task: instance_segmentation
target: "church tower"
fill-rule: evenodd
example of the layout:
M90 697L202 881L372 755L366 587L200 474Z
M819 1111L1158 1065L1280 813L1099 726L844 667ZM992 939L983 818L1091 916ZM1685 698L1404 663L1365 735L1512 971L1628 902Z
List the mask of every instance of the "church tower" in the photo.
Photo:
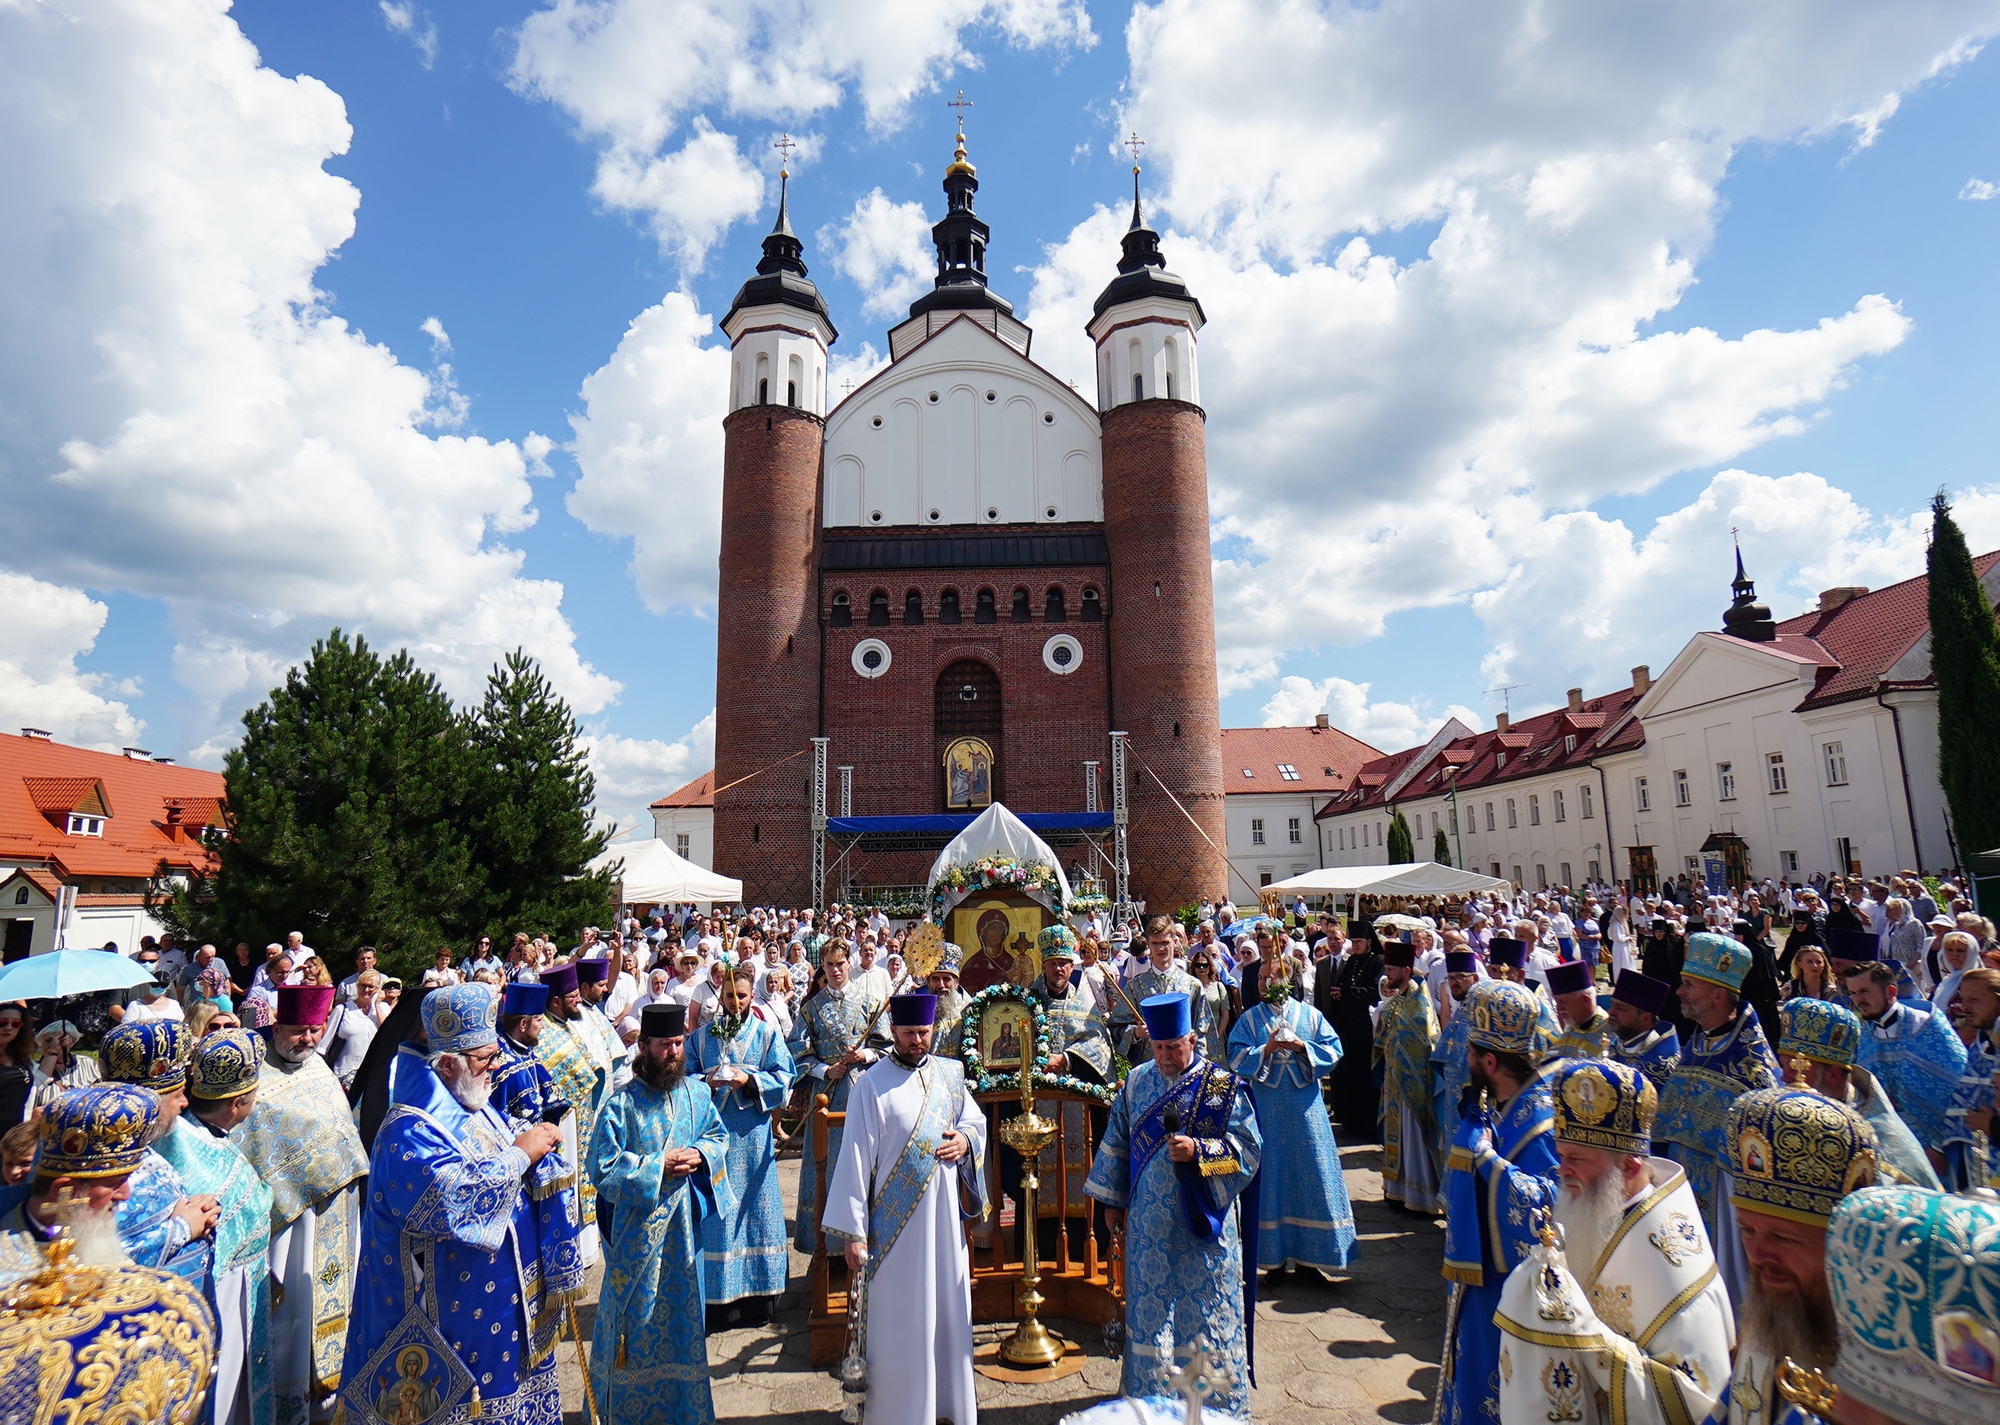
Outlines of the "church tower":
M1768 607L1757 599L1754 582L1746 574L1739 543L1736 549L1736 572L1732 585L1732 604L1723 616L1724 633L1753 642L1770 642L1777 638L1776 624Z
M1206 317L1181 278L1166 271L1158 234L1145 224L1135 162L1133 211L1116 277L1097 298L1088 331L1096 348L1105 530L1115 615L1110 645L1112 726L1131 734L1130 802L1134 828L1131 895L1159 914L1194 899L1238 894L1229 883L1218 701L1203 410L1200 406L1196 338Z
M809 276L788 216L788 171L782 171L780 207L755 275L742 286L721 325L731 344L731 386L725 436L718 611L715 786L715 859L761 900L792 906L807 904L810 892L809 761L803 757L764 771L807 747L818 732L819 674L816 568L821 456L827 403L827 349L837 337L825 303Z

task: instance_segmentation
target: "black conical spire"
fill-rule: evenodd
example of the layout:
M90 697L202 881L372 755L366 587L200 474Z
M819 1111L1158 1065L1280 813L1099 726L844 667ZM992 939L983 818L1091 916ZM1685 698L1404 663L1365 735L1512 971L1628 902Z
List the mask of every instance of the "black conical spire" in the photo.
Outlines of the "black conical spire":
M968 160L962 110L972 105L960 95L950 106L961 110L953 160L947 169L942 185L947 198L947 215L932 228L938 263L933 291L915 301L909 310L913 317L934 310L995 309L1011 315L1011 303L987 289L986 256L991 230L974 212L978 183L975 166Z
M1160 248L1159 234L1146 225L1143 215L1140 188L1140 166L1135 162L1133 169L1134 202L1132 220L1122 240L1122 256L1118 266L1121 273L1141 272L1145 267L1165 268L1165 260Z
M807 265L803 262L803 243L794 232L789 221L788 193L789 163L782 165L780 204L772 230L762 241L762 257L755 268L759 275L746 282L737 294L724 323L740 309L774 304L790 306L816 314L833 331L828 308L809 277ZM788 153L795 145L786 134L776 146Z
M1777 636L1776 625L1769 608L1757 600L1755 586L1745 570L1739 541L1736 546L1736 572L1731 584L1733 596L1732 604L1723 616L1724 632L1747 641L1760 642L1774 641Z
M1104 289L1094 305L1093 318L1110 307L1137 300L1159 298L1192 302L1199 313L1199 304L1181 278L1167 271L1158 233L1145 222L1140 185L1141 167L1137 161L1137 149L1145 143L1135 134L1124 143L1133 151L1133 217L1122 239L1122 254L1117 266L1120 274Z

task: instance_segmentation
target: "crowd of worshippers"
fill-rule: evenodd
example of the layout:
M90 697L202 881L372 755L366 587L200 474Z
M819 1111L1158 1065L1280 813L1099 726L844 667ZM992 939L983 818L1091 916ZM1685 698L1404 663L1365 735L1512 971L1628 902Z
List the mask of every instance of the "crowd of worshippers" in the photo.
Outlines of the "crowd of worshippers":
M1120 929L1052 924L1006 972L1049 1028L1048 1074L1112 1091L1092 1114L1087 1223L1124 1261L1120 1396L1152 1411L1197 1380L1211 1418L1249 1419L1256 1299L1278 1289L1304 1310L1359 1249L1336 1133L1381 1143L1383 1199L1443 1225L1446 1326L1437 1408L1444 1425L1827 1420L1941 1425L2000 1417L2000 1197L1986 1148L2000 1077L2000 950L1943 888L1936 974L1868 927L1871 902L1826 889L1773 894L1675 900L1559 892L1358 915L1211 915L1190 931L1165 916ZM384 1008L370 951L339 981L297 937L274 956L268 1022L250 1028L168 972L111 1018L96 1051L36 1082L32 1118L0 1144L0 1357L55 1338L3 1329L61 1294L22 1294L65 1254L180 1286L208 1346L207 1375L169 1425L551 1423L561 1415L556 1353L574 1352L603 1425L712 1420L708 1334L764 1322L789 1281L789 1251L825 1251L843 1274L856 1319L857 1391L871 1425L976 1422L968 1238L992 1241L1000 1196L1019 1196L1020 1162L998 1139L1012 1105L978 1102L962 1065L968 953L950 944L921 984L904 973L907 934L877 910L625 915L558 955L522 936L501 956L483 939ZM783 1112L822 1100L836 1114L824 1186L808 1153L789 1214L776 1169ZM574 1307L603 1266L587 1353ZM369 1026L357 1056L327 1048L347 1017ZM1761 972L1775 988L1769 1021L1750 989Z

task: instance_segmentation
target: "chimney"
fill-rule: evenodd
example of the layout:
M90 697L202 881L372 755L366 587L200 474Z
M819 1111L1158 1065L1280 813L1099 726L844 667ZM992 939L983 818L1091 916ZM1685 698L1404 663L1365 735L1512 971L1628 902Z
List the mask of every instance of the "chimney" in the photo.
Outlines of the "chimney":
M1582 688L1567 689L1568 711L1572 713L1581 713L1583 709L1583 703Z
M1631 670L1632 682L1632 688L1635 696L1642 697L1646 694L1650 687L1650 672L1649 665L1638 665Z
M1510 729L1509 715L1505 711L1495 716L1495 725L1497 732L1503 735L1507 734Z
M1316 714L1314 725L1315 729L1326 729L1330 726L1328 714L1323 712Z
M151 759L155 764L164 765L174 765L175 759L170 756L155 756Z
M171 802L166 805L165 812L165 822L170 827L178 827L183 821L183 807L176 802Z
M1851 600L1869 592L1868 586L1839 586L1822 592L1819 599L1818 613L1827 614L1835 611Z
M22 727L21 734L24 738L47 741L52 740L52 735L49 730L31 727Z
M122 747L123 754L128 760L141 761L149 761L151 756L149 750L135 747Z

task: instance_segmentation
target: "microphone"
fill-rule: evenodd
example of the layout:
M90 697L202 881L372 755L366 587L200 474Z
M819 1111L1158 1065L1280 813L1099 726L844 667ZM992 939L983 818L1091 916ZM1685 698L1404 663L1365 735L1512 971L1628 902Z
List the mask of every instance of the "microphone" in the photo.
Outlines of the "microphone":
M1178 1111L1173 1109L1167 1109L1163 1116L1163 1121L1166 1131L1170 1136L1179 1134L1181 1129L1181 1120Z

